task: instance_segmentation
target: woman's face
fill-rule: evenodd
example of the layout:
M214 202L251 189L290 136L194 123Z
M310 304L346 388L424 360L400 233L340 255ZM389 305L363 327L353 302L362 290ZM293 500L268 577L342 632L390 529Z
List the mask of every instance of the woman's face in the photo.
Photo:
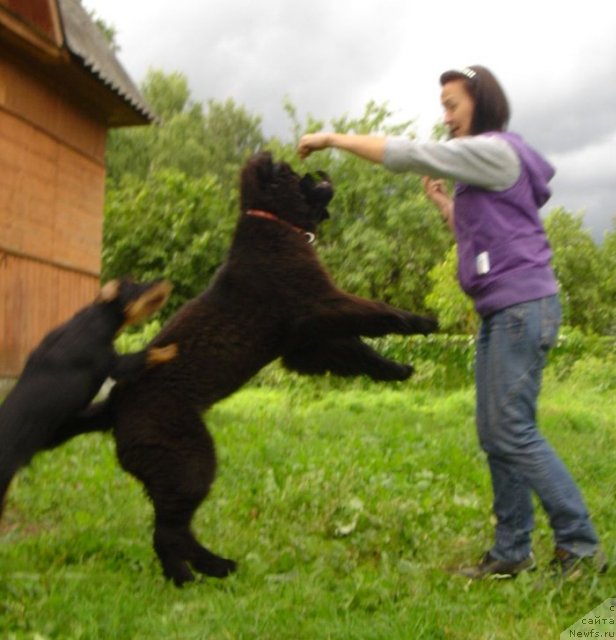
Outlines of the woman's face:
M448 127L451 138L456 138L471 135L471 129L474 111L474 101L466 90L464 79L456 79L448 82L442 87L441 96L441 102L444 109L444 124Z

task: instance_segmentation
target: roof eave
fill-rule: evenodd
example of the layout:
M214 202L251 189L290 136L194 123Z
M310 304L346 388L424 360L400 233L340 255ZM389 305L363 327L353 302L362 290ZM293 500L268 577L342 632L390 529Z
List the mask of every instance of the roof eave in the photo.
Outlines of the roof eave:
M117 58L101 32L77 0L57 0L65 47L72 61L88 74L110 93L116 96L118 102L124 103L124 108L116 107L109 119L109 126L126 126L151 123L157 118Z

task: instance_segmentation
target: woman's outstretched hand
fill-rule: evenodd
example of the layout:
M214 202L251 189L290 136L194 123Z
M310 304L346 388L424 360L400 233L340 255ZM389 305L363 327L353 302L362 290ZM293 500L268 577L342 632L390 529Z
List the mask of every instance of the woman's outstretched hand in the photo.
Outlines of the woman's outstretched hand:
M312 134L306 134L300 138L298 145L297 152L301 159L307 158L312 152L324 149L330 146L328 133L314 133Z

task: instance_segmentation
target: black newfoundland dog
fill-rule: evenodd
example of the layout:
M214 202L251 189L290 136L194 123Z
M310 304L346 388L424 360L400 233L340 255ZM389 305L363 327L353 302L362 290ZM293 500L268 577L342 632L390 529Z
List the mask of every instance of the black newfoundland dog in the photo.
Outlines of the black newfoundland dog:
M361 340L361 336L428 333L435 329L435 322L385 304L356 297L338 289L320 263L311 242L319 224L329 216L326 208L334 193L326 174L298 176L287 163L275 163L269 153L259 153L248 161L241 174L241 211L228 256L207 290L184 305L162 330L148 348L178 344L178 357L145 373L136 381L117 384L100 414L113 425L118 457L123 468L142 482L155 508L154 547L166 576L179 586L194 579L193 570L213 577L225 577L237 567L234 561L217 556L199 543L190 529L193 515L207 495L216 473L215 445L202 420L202 413L215 403L238 389L264 366L279 357L288 369L307 374L367 375L376 380L406 380L413 368L384 358ZM71 425L72 435L102 426Z

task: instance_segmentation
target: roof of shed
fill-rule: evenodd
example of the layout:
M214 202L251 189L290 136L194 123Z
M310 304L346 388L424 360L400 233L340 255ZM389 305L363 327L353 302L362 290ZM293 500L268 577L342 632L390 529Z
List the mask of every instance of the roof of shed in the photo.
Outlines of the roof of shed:
M147 121L155 120L155 115L145 101L137 88L120 63L100 30L77 0L58 0L58 2L66 46L73 58L77 60L85 69L126 102Z

